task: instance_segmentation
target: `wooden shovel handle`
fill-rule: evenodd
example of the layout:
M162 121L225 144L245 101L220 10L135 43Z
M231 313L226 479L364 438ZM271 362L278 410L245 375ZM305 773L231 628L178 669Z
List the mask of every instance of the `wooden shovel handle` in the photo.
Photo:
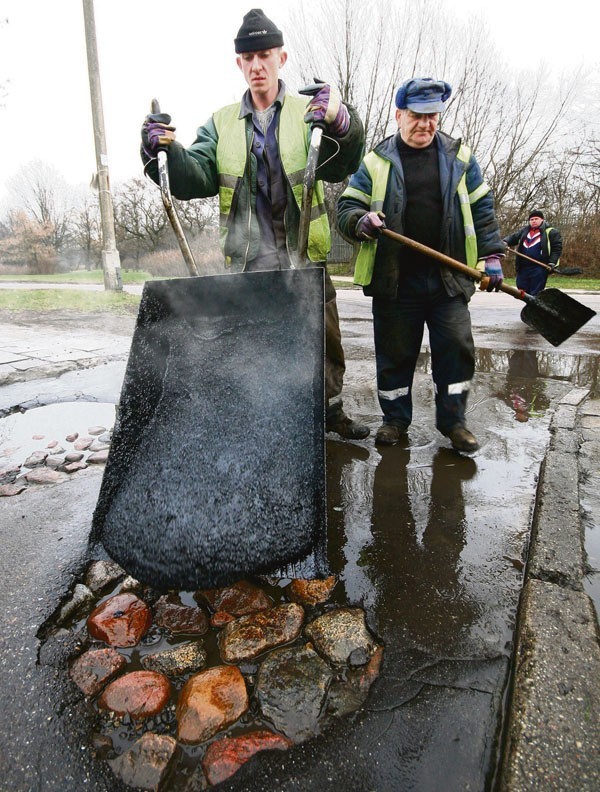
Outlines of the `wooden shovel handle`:
M511 248L507 246L507 251L512 252L515 256L520 257L539 265L550 271L553 271L553 268L549 265L545 263L526 255Z
M442 253L402 235L385 228L381 229L382 234L423 254L435 259L470 278L479 282L485 278L485 274L454 259ZM534 299L523 291L504 283L500 285L499 290L525 302Z

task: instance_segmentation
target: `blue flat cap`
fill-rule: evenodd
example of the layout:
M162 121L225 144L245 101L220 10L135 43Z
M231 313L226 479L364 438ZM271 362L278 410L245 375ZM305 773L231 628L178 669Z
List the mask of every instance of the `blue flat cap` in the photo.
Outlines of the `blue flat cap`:
M400 109L408 109L417 113L431 113L443 111L447 100L451 96L452 89L450 85L443 81L437 81L430 78L414 78L404 82L397 91L395 101L396 107Z

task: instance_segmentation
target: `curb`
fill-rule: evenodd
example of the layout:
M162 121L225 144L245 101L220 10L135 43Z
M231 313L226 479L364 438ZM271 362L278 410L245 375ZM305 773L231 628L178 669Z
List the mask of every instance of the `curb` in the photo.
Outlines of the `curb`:
M594 605L582 586L585 569L582 516L579 504L579 451L582 443L581 409L590 392L584 389L573 389L559 403L551 425L551 441L540 472L525 581L519 609L504 752L499 787L502 792L547 789L575 789L579 792L596 792L600 787L600 640Z

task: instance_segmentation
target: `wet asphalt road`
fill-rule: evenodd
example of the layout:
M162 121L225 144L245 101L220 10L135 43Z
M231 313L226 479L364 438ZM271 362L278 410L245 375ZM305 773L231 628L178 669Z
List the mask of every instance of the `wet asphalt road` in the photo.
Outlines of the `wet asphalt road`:
M415 418L406 447L376 450L371 439L356 444L328 440L328 513L331 566L341 576L336 599L366 608L370 626L385 642L384 667L363 711L318 738L283 755L260 756L221 789L266 790L345 789L358 791L488 789L493 785L504 713L503 704L536 482L548 439L548 427L553 405L576 384L598 394L599 323L597 317L557 350L519 321L519 303L504 295L477 294L471 304L479 364L469 403L469 425L481 442L481 450L470 459L455 454L433 428L433 399L428 355L423 354L416 380ZM3 548L0 564L0 662L2 669L0 755L3 771L0 788L15 790L119 790L110 771L93 759L89 746L90 711L65 676L64 665L73 647L65 635L42 641L48 621L85 567L87 534L100 483L99 470L87 470L65 484L30 489L22 496L3 499L0 526ZM374 386L374 370L369 305L358 292L339 295L343 337L347 353L346 408L376 428L380 420ZM66 375L52 383L47 399L117 401L124 362ZM49 389L32 382L12 385L12 395ZM599 296L586 294L585 303L598 310Z

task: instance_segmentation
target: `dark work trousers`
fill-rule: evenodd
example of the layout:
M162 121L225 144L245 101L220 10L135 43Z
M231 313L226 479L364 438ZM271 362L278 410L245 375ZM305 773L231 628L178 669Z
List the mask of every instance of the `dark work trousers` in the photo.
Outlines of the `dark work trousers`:
M450 297L444 288L438 267L424 267L422 271L403 277L397 299L373 298L374 333L379 403L386 423L408 427L412 420L412 389L414 373L426 324L429 331L433 379L435 387L436 425L440 432L446 433L455 427L465 425L465 411L469 388L474 372L474 346L467 300L461 295Z
M325 388L326 394L327 416L331 420L336 414L342 411L342 399L341 395L345 370L345 359L341 341L341 336L335 288L328 273L325 268L325 375Z
M535 296L545 289L548 276L548 271L543 266L530 263L523 264L521 259L517 265L516 274L516 282L517 288L521 289L532 296Z

